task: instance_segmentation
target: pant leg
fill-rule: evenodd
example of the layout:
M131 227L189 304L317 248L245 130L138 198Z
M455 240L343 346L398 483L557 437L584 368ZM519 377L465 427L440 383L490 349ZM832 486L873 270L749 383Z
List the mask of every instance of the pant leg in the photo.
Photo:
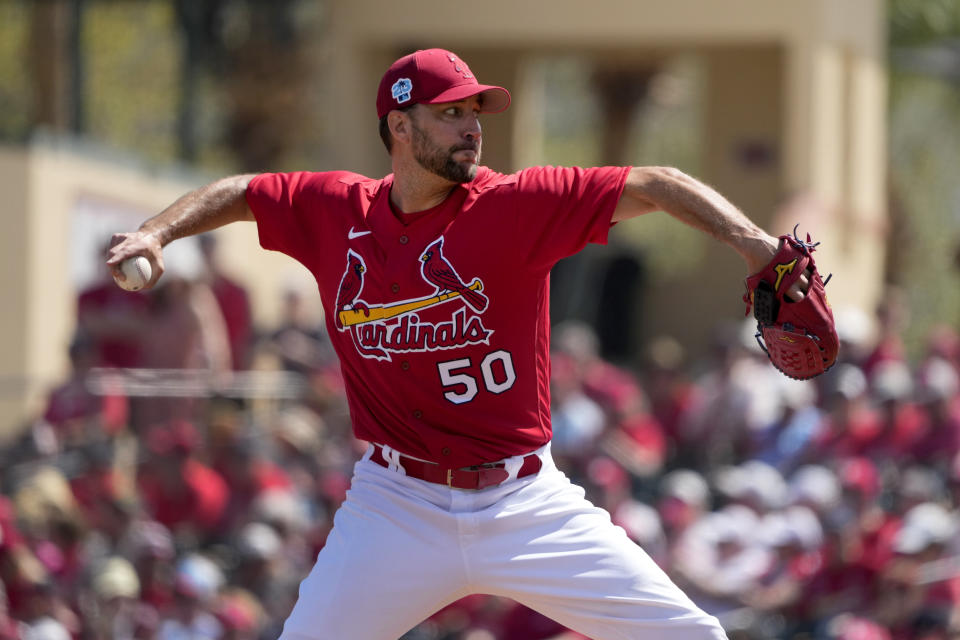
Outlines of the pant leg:
M470 571L483 592L509 597L595 640L618 640L668 637L674 640L724 640L726 636L716 619L699 609L625 532L611 523L608 513L585 500L583 490L569 483L565 476L551 465L543 470L536 482L522 488L497 505L494 517L482 518L468 553Z
M284 625L281 640L395 640L442 607L465 595L464 563L457 541L457 524L443 508L445 486L433 488L380 467L367 461L357 463L347 498L335 515L333 529L311 572L301 584L298 600Z

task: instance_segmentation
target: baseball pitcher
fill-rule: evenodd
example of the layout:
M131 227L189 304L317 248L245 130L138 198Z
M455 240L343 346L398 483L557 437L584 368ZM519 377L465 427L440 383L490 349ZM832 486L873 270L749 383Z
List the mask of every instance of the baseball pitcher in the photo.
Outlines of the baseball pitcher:
M230 176L187 194L133 232L115 234L108 263L119 277L121 262L140 254L151 260L153 285L163 272L162 248L173 240L243 220L256 223L262 248L285 253L305 265L316 278L329 334L340 359L355 436L371 444L355 467L351 488L283 631L283 640L394 640L434 612L467 594L482 593L512 598L589 637L603 640L670 637L679 640L726 638L716 619L702 612L637 545L556 468L550 453L549 273L554 263L592 243L605 243L612 224L661 210L726 244L744 258L749 274L763 271L785 241L766 234L716 191L676 170L659 167L533 167L505 176L481 165L481 114L503 112L511 103L507 89L478 83L467 64L452 52L430 48L400 58L384 74L376 98L380 133L392 161L392 174L378 179L343 171ZM784 307L803 300L813 271L798 268L783 285Z

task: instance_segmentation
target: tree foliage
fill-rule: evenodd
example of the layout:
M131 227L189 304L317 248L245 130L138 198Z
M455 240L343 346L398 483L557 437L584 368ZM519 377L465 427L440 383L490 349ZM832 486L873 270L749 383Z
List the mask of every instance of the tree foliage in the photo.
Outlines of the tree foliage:
M894 47L907 45L926 44L939 39L960 37L960 3L956 0L888 0L889 38L890 44Z
M891 208L894 252L900 259L888 269L892 283L903 288L913 314L905 336L911 355L919 356L932 326L944 324L960 329L960 291L957 259L960 248L960 185L955 168L960 165L960 0L889 0L890 44L889 154L891 191L894 195Z
M315 90L319 71L315 47L320 35L324 2L312 0L178 0L126 2L111 0L47 0L43 3L0 2L0 140L27 140L38 126L88 138L101 145L126 150L157 162L181 161L215 171L279 169L310 160L319 139ZM36 117L40 114L60 114L72 111L83 115L82 122L60 117ZM54 42L40 43L30 34L50 34ZM79 67L83 72L76 87L71 84ZM66 45L72 36L79 43L75 50ZM32 73L33 66L41 67L45 74Z

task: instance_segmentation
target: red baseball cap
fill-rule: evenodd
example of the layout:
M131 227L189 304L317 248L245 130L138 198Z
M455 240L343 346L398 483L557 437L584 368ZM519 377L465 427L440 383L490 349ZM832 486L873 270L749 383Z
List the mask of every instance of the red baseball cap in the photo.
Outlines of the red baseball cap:
M483 93L482 113L496 113L504 111L510 105L510 93L503 87L479 84L466 63L453 53L442 49L427 49L418 51L400 58L390 66L380 82L377 98L378 119L393 109L401 108L420 103L431 104L459 101Z

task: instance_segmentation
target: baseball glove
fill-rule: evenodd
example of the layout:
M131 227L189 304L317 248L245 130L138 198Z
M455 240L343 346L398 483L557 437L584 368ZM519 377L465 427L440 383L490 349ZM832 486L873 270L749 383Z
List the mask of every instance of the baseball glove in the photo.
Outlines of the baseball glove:
M792 235L781 235L779 250L768 265L759 272L747 278L744 298L748 316L752 307L757 323L756 339L775 367L789 377L802 380L811 378L823 373L835 363L838 354L839 340L832 312L823 289L831 276L824 281L818 272L811 254L819 243L812 243L809 234L804 242L797 237L795 227ZM786 294L790 287L805 272L809 272L809 288L801 301L792 301Z

